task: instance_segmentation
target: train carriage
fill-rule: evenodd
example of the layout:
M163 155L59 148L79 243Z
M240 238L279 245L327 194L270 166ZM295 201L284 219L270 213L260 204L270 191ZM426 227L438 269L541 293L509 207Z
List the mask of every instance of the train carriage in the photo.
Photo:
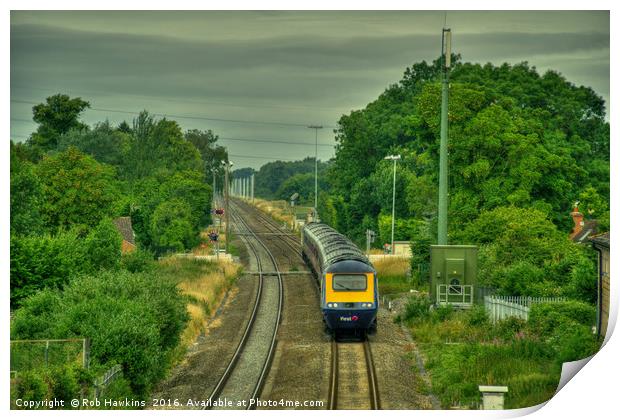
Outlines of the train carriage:
M311 268L320 284L321 296L321 309L326 326L333 333L344 332L363 333L375 330L378 304L378 283L375 269L360 249L347 238L327 225L319 223L309 223L304 227L302 252L304 258Z

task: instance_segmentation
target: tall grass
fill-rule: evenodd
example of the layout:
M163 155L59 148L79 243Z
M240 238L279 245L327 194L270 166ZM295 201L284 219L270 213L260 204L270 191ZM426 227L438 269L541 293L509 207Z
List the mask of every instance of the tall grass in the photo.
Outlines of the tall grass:
M392 295L409 291L412 285L408 277L409 267L410 269L409 259L405 258L385 258L373 262L373 266L376 268L379 284L379 293L382 295Z
M241 269L240 265L232 262L220 261L209 261L170 257L160 261L163 272L177 279L177 286L187 298L187 310L190 316L190 320L182 334L180 347L184 349L191 345L205 331L209 319L213 316L226 292L232 287Z
M457 311L448 306L430 310L430 301L422 296L413 296L397 319L409 325L412 335L423 355L431 378L432 390L439 398L444 409L456 406L478 409L481 398L478 385L504 385L509 387L505 402L505 408L520 408L539 404L551 398L557 387L563 362L582 358L596 351L597 344L589 330L590 316L581 315L582 324L569 317L557 317L558 312L583 314L587 308L564 302L550 307L542 306L535 311L538 315L527 321L511 318L493 324L489 322L483 306L475 306L469 310ZM557 320L553 327L540 332L540 325L551 325L545 317Z
M269 201L255 198L253 205L277 222L284 223L289 227L293 225L293 221L297 218L291 212L290 204L283 200ZM298 209L296 206L294 210L297 214Z

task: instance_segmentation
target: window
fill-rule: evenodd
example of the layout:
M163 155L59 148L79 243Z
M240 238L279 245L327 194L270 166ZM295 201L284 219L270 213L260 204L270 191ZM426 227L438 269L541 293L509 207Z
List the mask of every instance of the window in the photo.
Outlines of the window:
M333 290L340 291L359 291L366 290L367 286L367 279L365 274L335 274L333 278L332 284Z

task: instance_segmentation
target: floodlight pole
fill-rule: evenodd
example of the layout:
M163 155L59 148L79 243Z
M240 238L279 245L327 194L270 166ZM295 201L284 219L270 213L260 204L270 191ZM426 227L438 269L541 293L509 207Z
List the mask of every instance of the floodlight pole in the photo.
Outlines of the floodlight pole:
M384 159L393 161L393 192L392 203L391 238L391 248L390 252L393 256L394 250L394 241L395 219L395 192L396 170L396 162L401 159L401 155L390 155L384 158Z

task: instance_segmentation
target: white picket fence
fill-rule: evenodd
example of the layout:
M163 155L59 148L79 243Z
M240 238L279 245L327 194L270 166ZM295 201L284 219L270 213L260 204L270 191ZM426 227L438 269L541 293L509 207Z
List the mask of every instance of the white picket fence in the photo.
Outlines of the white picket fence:
M528 318L531 305L535 303L540 303L561 302L567 300L562 297L539 297L517 296L484 296L485 307L491 321L495 323L500 320L510 317L515 317L527 320Z

